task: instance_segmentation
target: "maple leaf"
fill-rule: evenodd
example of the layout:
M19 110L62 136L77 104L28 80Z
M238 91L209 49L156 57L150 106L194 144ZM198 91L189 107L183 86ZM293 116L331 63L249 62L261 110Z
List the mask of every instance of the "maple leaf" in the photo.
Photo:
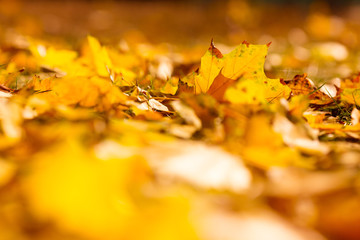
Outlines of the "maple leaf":
M207 93L220 101L225 100L235 103L248 103L269 102L282 97L287 97L290 91L287 87L282 85L279 79L270 79L265 75L263 67L265 62L265 59L269 45L252 45L245 41L229 53L224 55L216 48L212 41L208 50L201 59L201 65L198 74L193 78L190 77L194 82L196 94L203 93Z

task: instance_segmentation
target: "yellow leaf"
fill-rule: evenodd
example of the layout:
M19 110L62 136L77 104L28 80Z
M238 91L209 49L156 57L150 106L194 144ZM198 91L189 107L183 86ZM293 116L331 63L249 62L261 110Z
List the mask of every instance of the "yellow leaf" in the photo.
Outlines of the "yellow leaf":
M355 104L359 106L360 104L360 91L359 89L349 88L343 88L341 94L341 100L351 104Z
M255 45L244 42L229 53L224 55L224 62L225 60L224 67L222 73L226 78L236 79L240 77L246 78L251 77L263 77L265 76L263 68L268 47L267 45Z
M109 76L109 72L108 69L112 69L113 67L112 62L105 47L102 47L99 41L95 38L91 36L88 36L88 41L90 48L92 57L92 61L95 67L95 69L98 75L105 77Z
M289 113L293 116L297 118L298 120L303 119L303 113L305 112L309 105L309 100L306 96L302 95L298 95L300 96L294 96L292 97L290 102L289 103Z
M7 87L16 82L17 77L20 75L20 71L16 68L16 64L14 62L10 62L6 67L6 69L2 70L0 70L0 84Z
M129 69L133 68L139 65L139 59L135 54L127 53L119 53L118 51L114 51L117 49L107 49L107 51L114 67Z
M123 239L144 240L142 239L153 240L167 240L165 239L181 240L185 239L190 240L196 240L200 239L197 235L195 230L190 221L189 217L190 211L189 200L184 197L173 194L172 195L163 197L157 202L144 209L141 215L130 226L128 230L128 235ZM140 225L142 231L138 231Z
M300 154L294 149L285 146L281 135L277 133L272 129L270 117L263 114L262 115L258 115L251 118L246 128L245 139L245 144L243 154L244 159L253 164L257 166L262 168L267 169L273 166L287 166L292 165L296 163L302 162Z
M16 165L8 161L6 161L2 159L0 159L0 187L2 187L8 183L12 178L15 175L16 171Z
M29 48L31 52L41 66L45 66L51 68L59 68L63 70L63 67L67 68L66 67L66 66L71 64L77 57L77 52L63 49L59 50L52 47L45 47L44 45L33 42L32 42Z
M275 149L269 148L265 146L259 147L253 147L251 146L244 149L244 159L256 166L267 170L268 169L275 166L280 167L285 167L291 165L295 162L300 162L298 153L293 149L289 148Z
M40 92L48 91L52 89L54 84L54 77L52 77L44 79L40 79L40 77L35 75L36 76L33 76L32 80L28 86L29 87L33 87L33 88L35 91Z
M195 91L197 94L201 93L205 93L209 89L215 78L219 73L223 66L223 56L219 50L214 46L213 42L211 42L211 44L209 48L205 54L201 59L201 66L199 70L199 74L195 77Z
M137 75L133 72L129 70L122 68L117 68L113 70L115 71L111 71L110 79L118 86L132 86L136 85L136 79Z
M178 85L179 79L177 77L173 77L169 79L168 79L164 86L162 87L160 91L165 94L168 94L175 95L178 89Z
M140 159L133 157L121 159L119 158L99 159L93 154L75 142L70 141L37 156L32 164L28 175L24 180L22 185L30 204L32 213L40 220L53 220L59 228L88 237L99 239L119 239L125 230L126 225L135 216L136 211L128 193L128 184L133 181L132 176L139 175L141 170L141 164L145 164Z
M120 103L126 100L126 96L109 80L95 76L91 78L83 77L65 77L57 81L54 87L52 92L53 100L58 104L63 104L68 105L79 104L84 107L92 107L97 106L102 108L100 109L109 109L112 104Z
M279 79L269 79L264 72L264 68L265 58L267 54L268 45L253 45L245 42L238 46L235 50L224 56L225 63L222 73L225 77L235 80L240 79L234 87L230 87L225 93L225 99L233 103L247 103L251 104L272 102L283 97L287 98L290 93L290 89L282 84L281 84Z
M346 124L338 122L330 121L326 118L326 112L305 112L303 116L304 116L307 121L312 128L324 130L328 130L332 132L359 132L360 130L360 126L359 124L353 125Z

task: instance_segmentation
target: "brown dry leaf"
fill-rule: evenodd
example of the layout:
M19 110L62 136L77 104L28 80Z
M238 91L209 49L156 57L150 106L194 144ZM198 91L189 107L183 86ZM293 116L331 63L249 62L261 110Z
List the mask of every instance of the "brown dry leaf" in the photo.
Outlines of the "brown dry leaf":
M310 99L310 103L312 104L321 105L326 105L330 103L334 102L334 98L328 97L330 96L320 91L320 89L315 87L315 86L311 80L307 78L307 74L303 74L301 75L297 75L291 80L282 80L283 83L287 85L291 89L291 93L295 96L302 95L306 95Z

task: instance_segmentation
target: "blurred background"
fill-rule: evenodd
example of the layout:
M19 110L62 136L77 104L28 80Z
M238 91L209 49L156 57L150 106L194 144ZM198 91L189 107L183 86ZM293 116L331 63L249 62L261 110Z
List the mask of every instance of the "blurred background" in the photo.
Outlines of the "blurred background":
M308 0L296 1L274 0L270 1L258 0L254 1L238 0L217 1L213 0L177 1L94 1L21 1L17 0L11 1L1 0L0 19L2 23L11 26L25 34L35 35L44 34L77 37L93 34L99 37L115 39L127 37L132 34L137 34L153 43L166 42L191 44L197 41L209 41L212 37L218 41L235 44L245 39L253 41L266 34L281 37L288 37L289 32L294 28L302 28L312 38L321 40L339 38L344 31L347 24L356 26L360 23L359 10L359 1L316 1ZM355 37L350 38L346 35L339 39L346 43L350 44L355 42Z
M89 34L96 36L103 42L107 44L122 44L122 46L142 44L172 44L182 49L187 48L192 52L189 62L200 58L204 51L204 45L208 45L212 38L222 48L222 44L229 46L237 45L246 39L249 43L264 44L272 42L266 68L270 76L287 78L291 78L296 73L306 72L317 81L324 81L331 77L344 77L359 69L359 59L358 55L360 36L360 1L307 0L297 1L274 0L270 1L260 0L252 1L240 0L217 1L213 0L177 1L61 1L15 1L0 0L0 32L2 39L11 39L15 34L52 39L60 37L72 46L79 46L84 38ZM226 46L222 50L226 51Z

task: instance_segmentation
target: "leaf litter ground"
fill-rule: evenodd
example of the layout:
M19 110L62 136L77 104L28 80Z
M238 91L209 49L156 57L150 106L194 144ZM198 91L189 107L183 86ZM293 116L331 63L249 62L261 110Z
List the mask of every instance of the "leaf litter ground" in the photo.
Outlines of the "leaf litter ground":
M360 234L356 227L360 221L358 192L359 186L360 79L356 69L356 24L352 25L344 18L342 28L332 26L336 18L323 6L320 10L308 13L306 27L291 29L286 43L274 37L262 36L266 41L259 45L237 40L247 35L242 32L228 32L229 39L234 39L235 47L214 42L181 48L168 44L150 44L133 32L127 40L123 39L117 44L105 43L90 35L75 38L78 42L75 48L66 37L41 35L36 20L29 18L24 28L23 21L15 22L15 30L3 26L0 55L0 192L0 239L252 239L339 239L358 239ZM262 10L245 1L228 1L226 13L236 26L252 29L237 13L260 16ZM16 18L17 7L2 9L4 23ZM281 67L294 68L292 77L280 75ZM331 77L321 73L322 69L332 73ZM319 30L329 26L329 32ZM334 29L341 32L337 36Z

